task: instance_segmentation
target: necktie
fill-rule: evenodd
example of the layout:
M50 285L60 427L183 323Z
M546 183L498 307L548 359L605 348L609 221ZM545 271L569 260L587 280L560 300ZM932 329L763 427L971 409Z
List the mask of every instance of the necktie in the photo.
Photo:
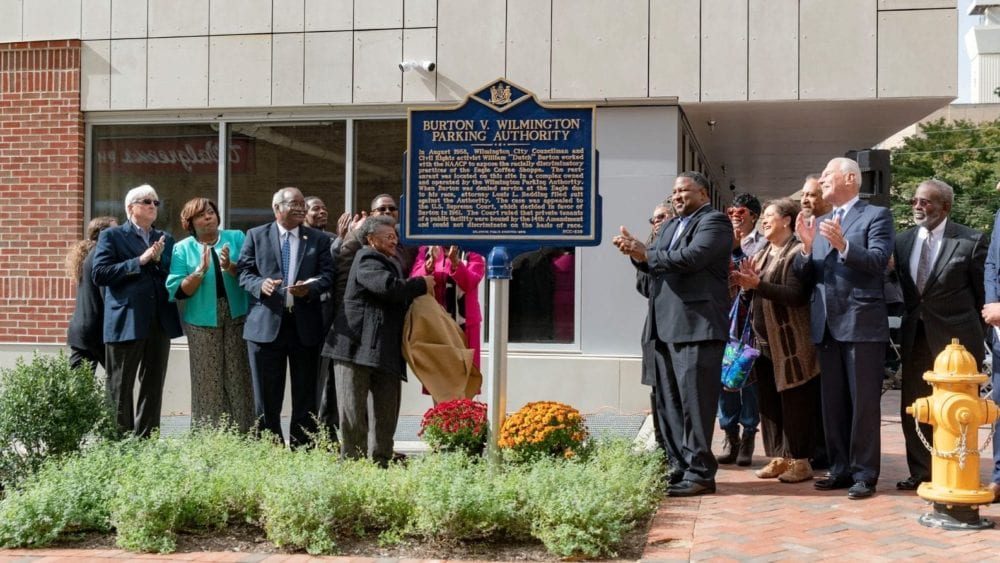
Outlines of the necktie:
M930 272L931 252L931 236L929 232L922 245L917 268L917 276L915 281L918 292L922 294Z
M690 218L687 216L680 218L679 223L673 235L673 237L669 246L668 249L673 249L676 245L685 229L688 223Z
M842 223L843 218L844 214L844 210L843 208L839 208L834 211L834 219L838 221L840 223Z
M290 245L290 241L291 233L286 232L283 237L284 239L281 248L281 252L282 268L284 276L284 283L286 287L291 285L290 264L290 256L291 252Z

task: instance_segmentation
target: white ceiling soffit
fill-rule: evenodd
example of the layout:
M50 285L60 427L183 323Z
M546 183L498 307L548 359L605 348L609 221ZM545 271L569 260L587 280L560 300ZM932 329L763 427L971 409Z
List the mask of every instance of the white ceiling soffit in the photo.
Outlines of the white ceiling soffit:
M801 188L804 178L808 173L819 173L831 158L844 155L847 150L870 148L953 100L949 98L905 98L847 101L733 102L729 103L689 103L681 106L712 168L713 177L721 189L733 183L738 191L749 191L759 196L772 197L787 195ZM720 173L725 165L725 174Z

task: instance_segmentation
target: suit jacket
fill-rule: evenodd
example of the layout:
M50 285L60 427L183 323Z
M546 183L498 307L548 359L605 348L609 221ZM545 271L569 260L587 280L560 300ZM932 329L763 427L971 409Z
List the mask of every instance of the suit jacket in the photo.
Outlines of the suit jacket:
M905 353L913 347L918 321L922 320L927 341L933 354L938 353L956 337L981 364L984 352L984 327L980 312L984 303L984 268L987 252L987 245L983 233L949 220L945 226L939 252L925 284L923 295L919 293L911 273L911 258L919 227L913 227L900 234L896 240L895 253L896 269L903 295L904 307L901 329L901 345Z
M165 282L169 272L174 240L171 235L155 228L150 231L149 239L151 243L165 235L165 246L159 262L151 261L144 266L139 264L139 257L148 247L131 220L122 225L102 230L94 252L92 278L95 284L105 286L104 321L103 335L105 343L115 343L143 339L149 335L150 321L155 314L168 338L181 337L182 331L176 305L168 300Z
M650 330L642 339L649 343L654 337L664 342L681 343L728 339L728 314L730 306L728 291L728 275L732 238L732 226L726 216L706 205L694 213L672 249L670 243L681 222L680 218L673 218L661 228L660 234L647 251L647 262L633 262L639 270L649 274L648 286Z
M103 353L104 346L103 335L103 322L104 308L103 289L94 283L92 277L94 252L90 251L82 263L81 277L78 283L74 311L67 330L67 344L76 348Z
M1000 302L1000 210L996 216L986 259L985 264L984 284L985 296L985 303L993 303Z
M342 306L337 314L323 351L324 356L373 368L380 372L406 379L402 350L403 329L406 312L414 299L427 291L426 281L422 277L407 279L400 270L398 261L382 254L368 245L357 251L349 276Z
M849 247L844 259L818 231L819 222L833 217L829 213L816 219L815 226L817 232L810 256L796 255L795 270L806 285L812 287L811 306L811 330L813 343L821 343L828 327L833 339L843 342L889 342L888 315L884 291L884 276L890 255L894 247L894 229L890 210L859 200L842 221L841 226Z
M244 329L244 339L259 343L271 343L277 338L284 313L286 292L284 288L275 289L269 297L260 292L265 279L279 279L284 277L282 270L280 234L276 222L252 228L247 233L237 266L240 286L250 294L250 305ZM335 268L329 251L330 241L327 233L301 225L299 229L298 268L294 278L295 282L316 278L315 282L308 284L308 296L294 298L294 314L299 341L306 346L320 345L324 337L320 295L331 289L335 272Z

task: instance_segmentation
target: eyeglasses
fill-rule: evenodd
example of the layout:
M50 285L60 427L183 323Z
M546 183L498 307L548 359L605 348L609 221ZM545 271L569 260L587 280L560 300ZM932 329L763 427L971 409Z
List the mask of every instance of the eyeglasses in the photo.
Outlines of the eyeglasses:
M397 211L398 209L396 206L384 205L379 207L372 209L373 212L377 211L383 213L392 213Z
M135 204L151 205L155 207L159 207L161 202L154 199L147 198L133 201L132 203Z
M279 203L289 208L296 209L305 209L305 203L301 201L291 200L286 200Z
M936 203L932 200L921 198L917 198L915 197L910 199L909 203L910 203L911 207L927 207Z
M667 218L667 214L658 214L648 219L648 220L650 224L655 224L663 221Z
M742 217L749 214L749 210L745 207L729 207L727 210L727 215L731 217Z

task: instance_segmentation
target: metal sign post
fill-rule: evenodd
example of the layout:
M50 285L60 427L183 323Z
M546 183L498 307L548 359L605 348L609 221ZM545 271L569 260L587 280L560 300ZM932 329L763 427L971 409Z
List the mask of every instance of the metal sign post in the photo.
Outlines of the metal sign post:
M488 275L490 287L489 308L489 336L488 351L490 359L487 377L489 433L488 431L487 455L490 462L495 463L499 461L499 451L498 446L499 434L506 414L507 394L507 353L509 310L508 304L509 296L509 287L512 270L512 262L505 247L495 247L490 253L488 259Z

